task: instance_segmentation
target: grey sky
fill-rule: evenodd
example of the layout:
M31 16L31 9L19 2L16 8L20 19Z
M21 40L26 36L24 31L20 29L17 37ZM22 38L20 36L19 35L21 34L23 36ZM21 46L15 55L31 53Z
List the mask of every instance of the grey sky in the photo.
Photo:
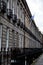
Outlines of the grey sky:
M32 14L33 15L35 15L34 18L36 24L40 31L43 32L43 0L26 0L29 7Z

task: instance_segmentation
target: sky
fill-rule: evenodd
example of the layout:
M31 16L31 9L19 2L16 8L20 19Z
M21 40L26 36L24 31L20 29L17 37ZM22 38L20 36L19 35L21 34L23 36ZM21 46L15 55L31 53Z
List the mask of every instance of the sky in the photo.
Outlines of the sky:
M41 31L43 34L43 0L26 0L30 10L32 14L33 17L34 15L34 20L40 32Z

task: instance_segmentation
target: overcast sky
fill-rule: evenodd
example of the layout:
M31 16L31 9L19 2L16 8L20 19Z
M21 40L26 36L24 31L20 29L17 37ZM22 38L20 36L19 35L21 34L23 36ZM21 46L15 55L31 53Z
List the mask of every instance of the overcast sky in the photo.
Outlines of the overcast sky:
M34 19L37 26L42 33L43 33L43 0L26 0L29 7L32 14L33 16L34 14Z

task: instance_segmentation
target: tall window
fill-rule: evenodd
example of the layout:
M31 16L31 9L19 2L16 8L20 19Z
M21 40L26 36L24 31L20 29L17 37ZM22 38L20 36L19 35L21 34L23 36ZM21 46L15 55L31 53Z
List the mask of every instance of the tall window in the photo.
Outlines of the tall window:
M24 24L24 17L25 17L23 9L22 10L22 20Z
M12 0L7 0L7 7L8 9L12 9Z
M22 38L20 33L19 38L19 48L23 47L22 46Z
M7 28L7 35L6 46L6 52L9 46L9 28Z
M20 12L19 10L20 16L21 21L22 19L22 8L20 4Z
M24 38L23 34L22 37L22 47L23 49Z
M17 2L17 18L20 18L20 4L21 3Z
M2 25L0 25L0 51L1 49L1 45L2 33Z
M17 0L12 0L12 6L14 14L17 15Z
M19 48L23 48L24 38L23 40L23 35L20 34L19 37Z

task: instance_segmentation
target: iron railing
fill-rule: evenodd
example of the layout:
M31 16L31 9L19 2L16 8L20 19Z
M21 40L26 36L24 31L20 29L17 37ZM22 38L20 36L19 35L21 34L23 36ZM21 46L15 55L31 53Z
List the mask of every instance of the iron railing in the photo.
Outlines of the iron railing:
M26 48L28 49L21 48L23 49L17 48L8 48L6 52L6 48L1 48L0 53L0 65L12 65L12 64L16 65L22 63L22 65L26 64L25 63L25 60L29 62L29 63L33 63L31 62L38 57L38 55L39 57L42 52L42 48ZM26 60L25 58L26 56Z

